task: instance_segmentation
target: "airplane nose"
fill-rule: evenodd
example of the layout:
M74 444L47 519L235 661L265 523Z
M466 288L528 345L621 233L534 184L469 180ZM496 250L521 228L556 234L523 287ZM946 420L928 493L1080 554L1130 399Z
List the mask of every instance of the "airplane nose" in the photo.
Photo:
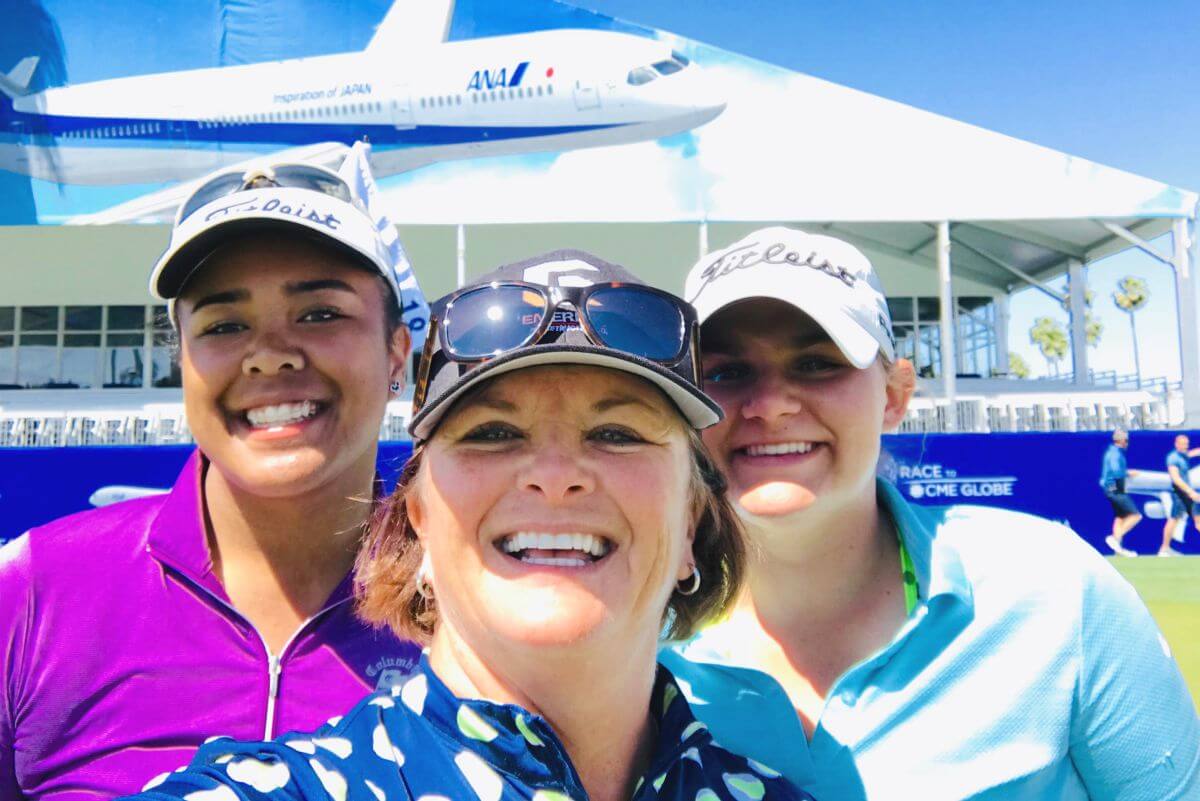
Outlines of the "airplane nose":
M698 117L706 122L716 118L726 109L728 104L722 100L718 102L711 102L706 105L699 105L695 107L695 111Z
M693 64L689 67L687 72L672 77L677 78L679 85L673 90L680 105L686 105L694 113L705 121L711 120L721 114L727 106L727 100L718 91L703 69Z

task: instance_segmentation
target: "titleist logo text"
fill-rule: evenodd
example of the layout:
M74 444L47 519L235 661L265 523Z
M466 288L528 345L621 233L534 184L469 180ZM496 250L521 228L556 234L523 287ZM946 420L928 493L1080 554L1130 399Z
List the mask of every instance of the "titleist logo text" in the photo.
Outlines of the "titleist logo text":
M341 221L331 213L323 213L307 208L305 204L301 203L295 208L275 198L268 200L260 206L257 197L246 200L238 201L211 211L204 218L206 222L218 217L223 217L238 214L262 211L302 218L317 223L335 231L339 228Z
M816 250L803 257L796 250L789 250L785 244L777 242L759 250L759 243L752 243L728 251L703 270L701 290L711 282L737 270L749 268L761 264L802 266L818 270L841 281L852 288L858 279L852 272L841 266L835 265L827 259L819 259Z

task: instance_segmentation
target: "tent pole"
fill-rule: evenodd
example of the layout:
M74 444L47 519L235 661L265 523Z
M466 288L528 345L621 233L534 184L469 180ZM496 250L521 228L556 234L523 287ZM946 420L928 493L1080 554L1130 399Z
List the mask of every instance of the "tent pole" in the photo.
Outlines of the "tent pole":
M456 238L457 259L456 260L456 287L460 288L465 285L466 279L465 248L466 250L465 226L462 224L457 225Z
M698 230L699 242L698 246L699 252L699 258L703 258L709 253L708 234L708 226L707 219L701 219Z
M939 221L937 225L937 246L936 250L939 285L940 315L939 323L941 352L941 368L943 384L943 394L947 403L947 430L958 431L956 387L956 371L954 317L954 310L951 277L951 250L950 227L948 221Z
M973 253L994 265L1009 272L1031 286L1057 301L1062 302L1066 301L1066 296L1057 292L1045 284L1024 271L984 251L958 239L952 243Z
M994 332L996 347L996 359L995 370L1006 377L1010 374L1009 346L1010 298L1008 294L995 298L995 309Z
M1180 337L1181 374L1184 406L1184 419L1181 424L1188 428L1200 427L1200 318L1197 313L1198 309L1197 286L1195 269L1200 258L1200 245L1189 236L1189 219L1180 218L1173 221L1172 238L1172 253L1175 271Z
M1088 385L1090 381L1087 356L1086 323L1086 287L1083 275L1083 264L1077 259L1069 259L1068 264L1069 288L1070 333L1073 367L1073 384L1079 388Z
M154 322L153 307L146 307L144 311L144 332L142 349L143 353L141 384L142 388L150 388L153 384L153 377L152 370L153 366ZM104 308L104 313L107 318L108 309ZM116 381L115 370L114 372L114 381ZM103 385L103 378L99 384Z
M1102 227L1133 245L1143 252L1161 262L1170 266L1174 266L1171 260L1146 241L1128 230L1111 222L1102 222Z

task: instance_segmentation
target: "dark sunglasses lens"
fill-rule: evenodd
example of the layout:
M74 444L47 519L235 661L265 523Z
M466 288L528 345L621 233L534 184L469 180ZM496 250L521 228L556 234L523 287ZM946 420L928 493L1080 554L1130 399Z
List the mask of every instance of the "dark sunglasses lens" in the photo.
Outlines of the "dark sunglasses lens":
M678 305L662 295L635 287L626 286L598 289L588 297L586 311L588 319L605 346L658 361L666 361L676 358L684 348L685 324L683 312Z
M523 287L503 286L484 287L468 292L454 300L444 316L445 342L453 355L463 359L485 359L520 347L528 341L541 322L546 312L546 301L539 293Z
M200 208L212 201L236 191L242 185L242 173L229 173L215 178L200 187L189 197L180 210L178 219L180 223L189 217Z
M325 171L304 165L281 165L273 168L275 179L279 186L311 189L342 200L348 202L352 201L348 187L342 179Z

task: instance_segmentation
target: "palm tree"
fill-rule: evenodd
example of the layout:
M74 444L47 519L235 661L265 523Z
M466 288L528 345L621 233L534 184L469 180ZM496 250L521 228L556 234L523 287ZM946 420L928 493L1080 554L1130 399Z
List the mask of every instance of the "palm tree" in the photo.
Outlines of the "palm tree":
M1037 346L1056 377L1059 373L1059 363L1069 350L1069 341L1066 331L1060 322L1050 317L1037 317L1029 333L1031 343Z
M1088 347L1097 347L1103 332L1104 325L1102 321L1094 317L1092 313L1089 311L1085 313L1085 335Z
M1029 378L1031 371L1027 363L1020 354L1014 353L1009 353L1009 374L1019 379L1025 379Z
M1141 383L1140 361L1134 314L1146 305L1149 299L1149 291L1145 280L1139 277L1130 275L1123 278L1119 281L1113 295L1114 302L1117 307L1129 314L1132 336L1136 377L1140 389Z
M1101 338L1104 328L1103 322L1096 318L1091 311L1094 299L1094 292L1089 288L1085 287L1084 294L1084 326L1086 343L1090 347L1097 347ZM1066 286L1066 295L1061 302L1062 308L1070 314L1070 280L1068 275Z

